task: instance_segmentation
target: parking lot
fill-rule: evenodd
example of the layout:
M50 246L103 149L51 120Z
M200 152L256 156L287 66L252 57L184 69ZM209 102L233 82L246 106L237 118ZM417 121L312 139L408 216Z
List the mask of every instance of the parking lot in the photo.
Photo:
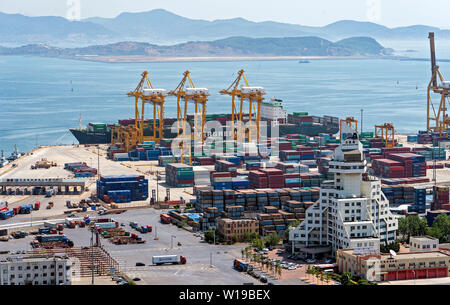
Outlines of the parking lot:
M257 280L244 273L239 273L232 268L234 259L241 256L241 250L245 245L224 246L220 245L211 245L203 241L192 233L172 225L164 225L159 222L160 211L152 209L142 209L137 210L131 210L119 215L113 215L112 218L124 224L127 231L139 234L146 242L142 244L114 245L106 239L101 238L101 242L104 247L120 264L122 270L131 278L137 277L141 279L137 284L164 285L186 284L199 285L239 285L247 283L261 284ZM91 233L85 228L68 229L64 228L64 234L74 241L75 247L90 246ZM165 254L184 255L187 260L187 265L170 265L152 266L152 256ZM29 243L34 237L29 236L23 239L12 240L0 243L0 251L31 250ZM130 221L135 221L142 225L153 225L153 232L145 234L140 234L129 226ZM136 267L137 262L145 263L145 267ZM179 241L182 246L177 246ZM157 234L158 240L154 240Z

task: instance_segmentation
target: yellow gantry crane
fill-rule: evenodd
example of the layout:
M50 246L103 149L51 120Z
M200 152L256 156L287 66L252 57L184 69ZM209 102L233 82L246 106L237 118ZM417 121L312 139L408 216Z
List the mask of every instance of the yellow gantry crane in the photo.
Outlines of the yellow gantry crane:
M395 132L394 127L392 123L384 123L384 125L375 125L375 136L376 138L380 137L382 138L386 148L393 148L395 145Z
M150 81L147 70L141 74L142 77L138 85L135 90L128 93L128 96L135 97L135 126L137 130L137 137L139 142L141 143L146 140L152 140L158 143L163 136L164 120L163 116L164 110L165 97L167 96L167 91L164 89L155 89ZM149 137L144 137L144 120L145 104L147 103L153 105L153 135ZM141 100L141 107L139 110L139 100ZM148 88L144 88L146 84Z
M177 136L180 137L180 127L183 132L183 136L187 136L185 140L191 143L191 140L199 139L202 145L205 139L204 129L206 122L206 109L208 98L210 94L208 89L204 88L196 88L190 76L190 71L184 71L182 80L176 88L168 93L169 95L177 97ZM188 105L189 101L193 101L195 108L193 129L190 136L186 134L186 124L188 124ZM189 160L189 164L192 164L192 155L190 145L187 147L183 147L183 142L180 143L181 157L181 163L183 163L183 156L188 150ZM198 122L198 117L200 114L200 122ZM182 107L182 102L184 99L184 104Z
M251 87L248 82L244 70L240 70L237 77L231 85L226 89L220 91L221 94L231 95L232 99L232 131L234 135L234 139L237 141L238 135L242 135L240 128L241 128L243 121L243 106L244 100L249 100L249 112L248 116L249 126L249 130L248 134L249 142L253 140L252 137L251 126L254 116L256 123L256 139L259 144L260 138L261 105L261 104L264 99L265 91L263 87ZM240 99L240 105L238 112L236 108L236 98ZM234 125L237 119L239 127L235 130ZM242 80L244 81L245 85L243 85L239 88ZM255 110L255 104L257 108Z
M343 124L345 124L352 128L356 132L358 132L358 121L353 117L348 117L345 119L341 119L340 122L340 139L342 139L342 128Z
M449 135L450 119L447 113L447 105L450 104L449 96L450 88L450 82L445 80L439 69L439 66L436 65L435 44L434 33L430 31L429 35L431 56L431 61L432 77L428 86L427 95L427 131L439 133L441 135ZM440 95L440 101L439 106L436 110L432 100L432 93ZM439 76L440 84L438 84L438 78Z

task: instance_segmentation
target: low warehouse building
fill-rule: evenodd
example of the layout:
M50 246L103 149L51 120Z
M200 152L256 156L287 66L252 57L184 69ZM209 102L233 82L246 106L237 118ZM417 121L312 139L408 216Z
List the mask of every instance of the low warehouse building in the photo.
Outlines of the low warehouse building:
M449 277L450 259L450 255L443 251L416 252L406 253L400 253L396 255L384 254L356 254L354 249L342 249L337 251L337 262L339 273L348 272L355 276L371 281L389 281L415 279L421 279L445 277Z

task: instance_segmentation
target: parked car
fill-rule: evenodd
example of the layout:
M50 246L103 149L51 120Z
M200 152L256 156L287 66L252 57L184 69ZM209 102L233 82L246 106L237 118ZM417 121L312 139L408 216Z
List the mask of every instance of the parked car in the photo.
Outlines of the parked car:
M261 276L259 280L263 283L267 283L268 281L266 277L262 276Z
M314 259L308 259L307 258L306 263L311 264L311 263L315 263L317 261Z
M137 281L141 281L141 279L137 277L132 279L132 280L136 282Z
M137 262L136 265L137 267L141 267L146 265L145 264L141 262Z
M328 259L325 260L326 265L327 264L329 264L333 263L333 260L328 258Z
M278 249L276 253L277 254L283 254L284 252L284 250L280 249Z

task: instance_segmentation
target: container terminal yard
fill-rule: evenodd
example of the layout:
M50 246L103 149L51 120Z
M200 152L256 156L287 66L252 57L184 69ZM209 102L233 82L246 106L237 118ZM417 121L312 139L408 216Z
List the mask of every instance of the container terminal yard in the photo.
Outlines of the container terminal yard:
M416 134L400 135L395 132L395 122L381 122L369 131L361 131L361 123L355 118L314 117L305 112L285 113L280 100L264 102L265 88L250 85L243 69L227 89L219 92L230 97L231 115L215 115L206 113L209 89L195 87L189 71L185 72L179 85L172 91L154 88L147 72L143 72L136 88L127 95L134 100L136 117L127 124L92 123L80 138L91 137L85 143L77 145L42 146L4 162L0 170L0 269L10 276L2 278L1 284L121 284L174 285L178 284L211 285L273 284L278 285L347 285L411 283L415 280L443 284L449 283L450 249L446 238L429 236L427 231L410 233L400 224L407 219L422 217L432 228L435 218L450 214L449 194L450 178L448 119L445 113L449 86L439 71L434 54L434 35L430 33L432 69L428 100L424 105L427 129ZM13 266L29 263L46 265L34 276L14 271ZM177 119L165 121L164 104L170 96L177 102ZM48 257L58 257L67 272L45 272ZM378 258L381 272L374 277L368 270L367 258ZM150 121L145 119L144 110L147 103L153 110ZM215 126L216 137L208 126L212 122L223 124ZM345 282L341 274L350 274L350 280ZM264 129L267 124L272 130L268 135ZM172 137L166 136L170 124ZM302 125L309 131L301 134ZM444 102L433 104L433 98ZM334 124L340 128L326 129ZM357 267L348 261L358 261Z

